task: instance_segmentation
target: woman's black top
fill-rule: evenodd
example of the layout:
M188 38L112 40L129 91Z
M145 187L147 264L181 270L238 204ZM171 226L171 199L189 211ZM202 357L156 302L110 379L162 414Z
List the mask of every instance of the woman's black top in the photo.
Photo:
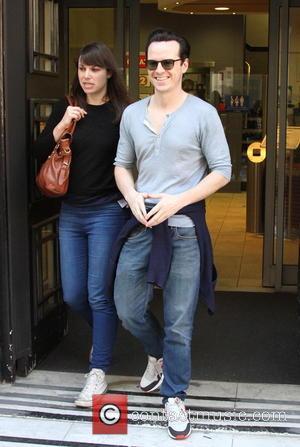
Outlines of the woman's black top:
M113 200L121 198L121 195L116 185L114 177L114 168L113 163L115 158L119 136L119 123L114 122L114 111L110 101L102 105L87 105L87 113L84 118L77 122L71 145L72 155L68 193L63 199L73 202L89 202L93 198ZM46 124L47 125L34 144L34 152L37 158L43 163L52 151L56 143L53 136L53 129L61 120L68 105L67 99L63 99L55 105L54 109Z

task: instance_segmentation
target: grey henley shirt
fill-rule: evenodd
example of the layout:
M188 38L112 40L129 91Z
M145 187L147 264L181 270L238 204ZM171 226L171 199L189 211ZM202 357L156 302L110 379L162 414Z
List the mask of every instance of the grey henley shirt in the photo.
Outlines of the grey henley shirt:
M227 179L231 179L231 163L229 150L222 125L216 109L208 103L192 95L188 95L183 104L174 112L166 116L165 123L158 134L153 130L147 118L150 97L145 98L130 105L124 111L120 126L120 137L114 165L129 169L136 166L138 175L135 186L136 190L140 192L178 194L196 186L208 173L213 171L218 172ZM189 226L193 225L188 217L174 216L169 219L169 225L176 226ZM151 203L156 202L152 198Z

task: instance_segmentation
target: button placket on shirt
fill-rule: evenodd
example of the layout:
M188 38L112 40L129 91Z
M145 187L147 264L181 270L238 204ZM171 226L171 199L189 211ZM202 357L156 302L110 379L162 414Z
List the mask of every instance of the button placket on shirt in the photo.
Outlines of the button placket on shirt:
M160 151L163 139L163 136L170 122L171 114L167 114L166 117L165 121L159 133L157 134L151 126L148 120L146 119L145 118L144 124L153 132L155 136L154 152L157 156L160 152Z

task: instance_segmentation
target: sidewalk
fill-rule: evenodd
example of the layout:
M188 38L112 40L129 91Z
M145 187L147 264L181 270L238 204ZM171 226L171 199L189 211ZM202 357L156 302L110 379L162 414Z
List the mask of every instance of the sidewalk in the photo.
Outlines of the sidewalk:
M75 446L163 447L175 446L176 442L168 437L163 418L163 408L160 397L154 393L146 395L137 388L138 378L132 377L108 376L110 394L128 394L128 413L129 423L127 435L92 435L92 411L74 407L73 402L74 398L80 390L84 380L83 374L34 370L27 378L18 378L15 384L0 384L0 446ZM191 413L193 432L190 438L181 442L184 447L295 447L300 445L300 386L290 385L250 384L225 382L192 381L185 404Z

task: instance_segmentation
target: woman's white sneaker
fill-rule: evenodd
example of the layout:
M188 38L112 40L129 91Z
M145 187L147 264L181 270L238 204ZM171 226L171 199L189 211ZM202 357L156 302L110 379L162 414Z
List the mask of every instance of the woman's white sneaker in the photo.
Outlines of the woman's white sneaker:
M75 405L79 407L85 407L87 408L92 407L93 401L93 394L104 394L106 391L108 386L106 380L104 370L100 369L93 368L86 376L87 378L86 383L84 387L75 401Z
M147 392L151 392L159 388L164 379L163 372L163 358L157 359L151 356L148 356L148 363L145 371L140 382L140 387L142 391Z
M191 435L191 426L187 411L186 411L184 403L180 398L176 397L174 398L168 398L165 404L165 411L168 423L168 433L171 438L179 440L180 439L184 439Z

